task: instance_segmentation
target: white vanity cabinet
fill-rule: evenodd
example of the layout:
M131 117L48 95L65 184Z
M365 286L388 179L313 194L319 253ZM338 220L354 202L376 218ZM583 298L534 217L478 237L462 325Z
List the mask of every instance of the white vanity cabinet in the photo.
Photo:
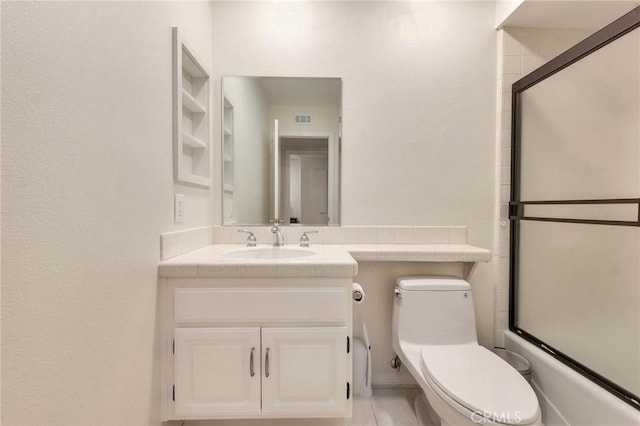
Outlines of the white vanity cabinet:
M175 398L175 412L177 416L209 415L260 414L260 329L255 327L232 327L206 328L190 327L175 329L174 375L176 392L172 388L172 399Z
M289 416L298 414L301 418L310 413L332 417L344 415L350 391L350 380L347 375L347 360L351 358L347 352L347 327L289 327L287 328L262 328L263 365L262 394L262 410L263 414Z
M351 335L352 331L351 278L161 278L163 352L162 356L164 420L239 418L277 418L350 417L352 406L352 372Z

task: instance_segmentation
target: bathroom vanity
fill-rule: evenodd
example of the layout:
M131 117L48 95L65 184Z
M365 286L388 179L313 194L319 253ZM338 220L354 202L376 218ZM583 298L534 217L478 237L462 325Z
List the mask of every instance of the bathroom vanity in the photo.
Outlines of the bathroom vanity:
M351 350L352 328L352 281L357 272L357 264L345 249L337 247L289 248L262 247L244 248L237 245L213 245L161 262L160 269L163 420L191 419L317 417L350 417L352 409L352 357Z

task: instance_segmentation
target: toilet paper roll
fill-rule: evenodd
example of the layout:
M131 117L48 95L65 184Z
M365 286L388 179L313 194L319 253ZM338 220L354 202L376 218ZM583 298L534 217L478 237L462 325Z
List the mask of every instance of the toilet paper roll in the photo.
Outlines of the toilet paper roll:
M352 283L353 295L354 304L355 303L361 303L365 300L366 295L361 285L357 283Z

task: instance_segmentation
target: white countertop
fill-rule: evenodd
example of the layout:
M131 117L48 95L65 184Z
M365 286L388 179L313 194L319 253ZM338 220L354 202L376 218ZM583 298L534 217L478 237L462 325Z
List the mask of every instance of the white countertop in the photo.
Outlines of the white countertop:
M352 277L358 274L358 261L448 262L463 262L467 263L486 262L490 260L491 254L489 250L465 244L357 244L335 245L313 245L307 249L300 248L295 245L287 245L284 249L308 250L311 255L302 257L268 259L236 258L228 256L228 252L245 249L245 245L231 244L214 244L161 262L159 266L159 275L163 277ZM270 245L261 245L257 248L269 249Z
M358 267L357 263L349 253L342 246L328 246L318 245L308 248L303 248L293 245L286 246L282 249L274 248L269 245L259 245L256 249L309 251L309 255L301 257L266 258L239 258L227 255L231 252L245 251L252 250L244 245L232 244L214 244L161 262L159 268L159 275L165 277L350 277L357 275Z

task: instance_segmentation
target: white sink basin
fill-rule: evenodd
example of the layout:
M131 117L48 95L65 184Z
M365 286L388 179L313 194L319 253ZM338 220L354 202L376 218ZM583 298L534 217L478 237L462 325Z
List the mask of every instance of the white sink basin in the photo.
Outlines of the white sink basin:
M255 259L259 260L278 259L286 259L306 257L313 255L313 251L309 249L280 247L252 247L250 248L244 248L227 251L224 255L228 257L240 259Z

